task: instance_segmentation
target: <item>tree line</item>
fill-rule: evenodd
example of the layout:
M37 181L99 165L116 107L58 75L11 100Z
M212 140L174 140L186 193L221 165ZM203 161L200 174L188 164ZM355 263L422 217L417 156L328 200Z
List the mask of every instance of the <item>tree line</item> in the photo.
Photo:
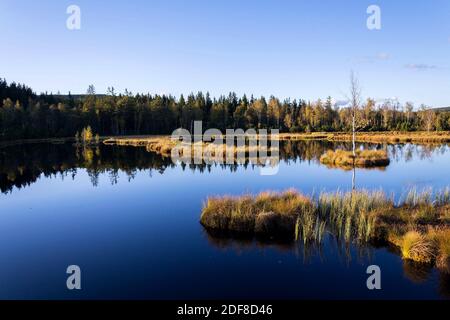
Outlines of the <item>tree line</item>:
M203 128L217 128L223 131L230 128L278 129L283 132L348 131L352 130L352 119L354 110L350 107L338 107L329 96L326 100L308 101L301 99L289 99L281 100L273 96L268 97L240 96L233 92L213 99L209 93L182 95L178 98L171 95L133 94L126 89L124 93L117 94L113 88L108 88L107 95L97 95L94 86L90 85L85 95L55 95L45 93L38 95L30 88L22 84L8 83L4 79L0 79L0 140L36 138L73 137L87 127L91 127L92 131L103 136L118 135L168 134L180 127L192 130L194 120L203 120ZM380 105L370 98L361 104L356 112L360 131L382 131L393 130L408 131L423 130L427 131L440 130L450 130L450 112L445 110L433 110L423 106L416 109L412 103L400 104L396 102L388 101Z

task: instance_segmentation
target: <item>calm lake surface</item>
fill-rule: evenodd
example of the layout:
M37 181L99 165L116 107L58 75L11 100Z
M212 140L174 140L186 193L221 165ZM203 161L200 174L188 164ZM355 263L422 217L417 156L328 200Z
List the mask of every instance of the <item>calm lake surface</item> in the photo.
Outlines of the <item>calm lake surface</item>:
M83 150L68 144L32 144L0 148L0 299L113 299L117 298L170 299L258 298L359 299L448 299L450 295L450 276L428 267L404 262L393 248L344 246L329 234L320 248L305 248L298 244L261 243L250 239L223 239L208 234L198 222L203 202L210 195L253 193L268 190L284 190L292 187L309 194L325 191L346 190L351 189L352 171L324 167L317 159L328 149L349 148L349 144L314 141L282 143L279 173L272 176L262 176L258 167L238 165L234 166L191 166L173 165L171 161L136 147L103 146ZM381 189L399 199L409 187L440 189L450 185L450 147L446 145L427 146L405 145L371 145L365 147L387 148L392 163L383 170L356 169L356 188ZM66 287L66 267L74 264L80 266L82 273L82 291L69 291ZM381 267L382 290L369 291L366 286L366 268L373 263Z

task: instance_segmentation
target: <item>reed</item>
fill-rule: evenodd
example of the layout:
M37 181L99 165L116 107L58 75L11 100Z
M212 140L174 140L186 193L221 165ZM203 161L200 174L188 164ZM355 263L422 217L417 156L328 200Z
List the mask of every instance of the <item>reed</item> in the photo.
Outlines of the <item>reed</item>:
M370 191L321 193L317 199L305 196L292 189L281 193L264 192L256 196L246 195L239 197L213 197L208 199L203 208L200 220L203 225L208 228L229 231L253 233L269 233L269 226L280 225L279 229L294 231L290 237L301 239L305 242L321 240L326 226L333 232L344 237L346 241L356 240L361 241L367 241L372 238L375 229L376 215L371 211L382 208L393 207L393 202L380 191L368 192Z
M343 235L346 242L355 239L362 241L367 241L373 237L374 227L376 220L376 215L372 212L376 209L383 209L392 208L393 204L392 200L388 199L384 193L380 191L371 191L361 190L363 191L349 192L321 193L318 199L318 211L321 217L328 220L330 226L337 235Z
M436 249L434 241L430 240L429 238L417 231L413 230L414 231L409 231L400 238L397 243L401 250L402 256L403 258L411 260L418 262L429 263L433 262L436 257Z
M432 190L431 188L425 189L421 191L418 191L416 187L413 187L407 192L405 202L404 200L405 205L409 207L414 208L421 206L427 206L432 204Z
M433 228L428 231L427 235L429 239L434 242L437 250L436 254L436 266L441 270L450 273L450 228L444 228L440 227L438 228Z
M256 196L246 195L238 197L237 196L213 197L209 198L204 205L200 219L201 224L207 228L219 230L226 232L232 232L255 234L262 236L288 238L294 237L296 220L298 215L311 209L313 205L312 201L308 198L293 190L288 190L282 193L268 192L264 192Z
M439 206L443 206L449 203L450 203L450 187L447 186L447 187L440 191L436 193L435 198L435 205Z
M388 242L398 247L404 259L425 263L435 263L445 270L450 263L450 219L449 215L450 201L447 189L433 193L429 190L419 191L410 189L404 201L396 205L394 200L381 191L361 191L321 193L316 197L306 196L292 189L282 192L264 192L257 195L210 197L204 204L200 220L201 224L208 229L230 233L243 233L260 237L292 239L306 244L311 243L320 244L326 232L330 232L346 242L356 242L362 244L373 241Z

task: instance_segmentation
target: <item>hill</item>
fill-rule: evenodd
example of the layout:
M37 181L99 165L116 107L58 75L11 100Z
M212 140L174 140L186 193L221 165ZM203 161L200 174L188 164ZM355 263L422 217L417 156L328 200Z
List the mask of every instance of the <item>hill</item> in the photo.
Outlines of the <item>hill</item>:
M434 111L445 112L450 112L450 107L441 107L437 108L433 108Z

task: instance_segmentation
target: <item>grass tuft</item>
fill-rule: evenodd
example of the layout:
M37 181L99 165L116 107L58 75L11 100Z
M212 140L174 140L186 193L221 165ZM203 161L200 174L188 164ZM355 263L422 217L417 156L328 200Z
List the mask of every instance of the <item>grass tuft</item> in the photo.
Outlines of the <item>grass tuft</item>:
M431 240L422 234L417 231L408 231L400 240L399 244L403 258L412 260L418 262L431 263L436 257L435 243Z
M363 168L378 167L385 167L389 165L390 161L386 151L382 150L356 150L356 158L351 151L346 151L338 149L339 150L329 150L324 154L320 158L320 162L331 167L338 167L346 169L351 168L354 166Z
M281 193L269 192L264 192L255 197L248 195L237 197L229 197L231 196L209 198L203 208L200 221L205 228L216 229L228 232L234 232L256 234L263 236L274 237L294 237L297 216L311 209L313 205L312 201L308 198L293 190L289 190Z

